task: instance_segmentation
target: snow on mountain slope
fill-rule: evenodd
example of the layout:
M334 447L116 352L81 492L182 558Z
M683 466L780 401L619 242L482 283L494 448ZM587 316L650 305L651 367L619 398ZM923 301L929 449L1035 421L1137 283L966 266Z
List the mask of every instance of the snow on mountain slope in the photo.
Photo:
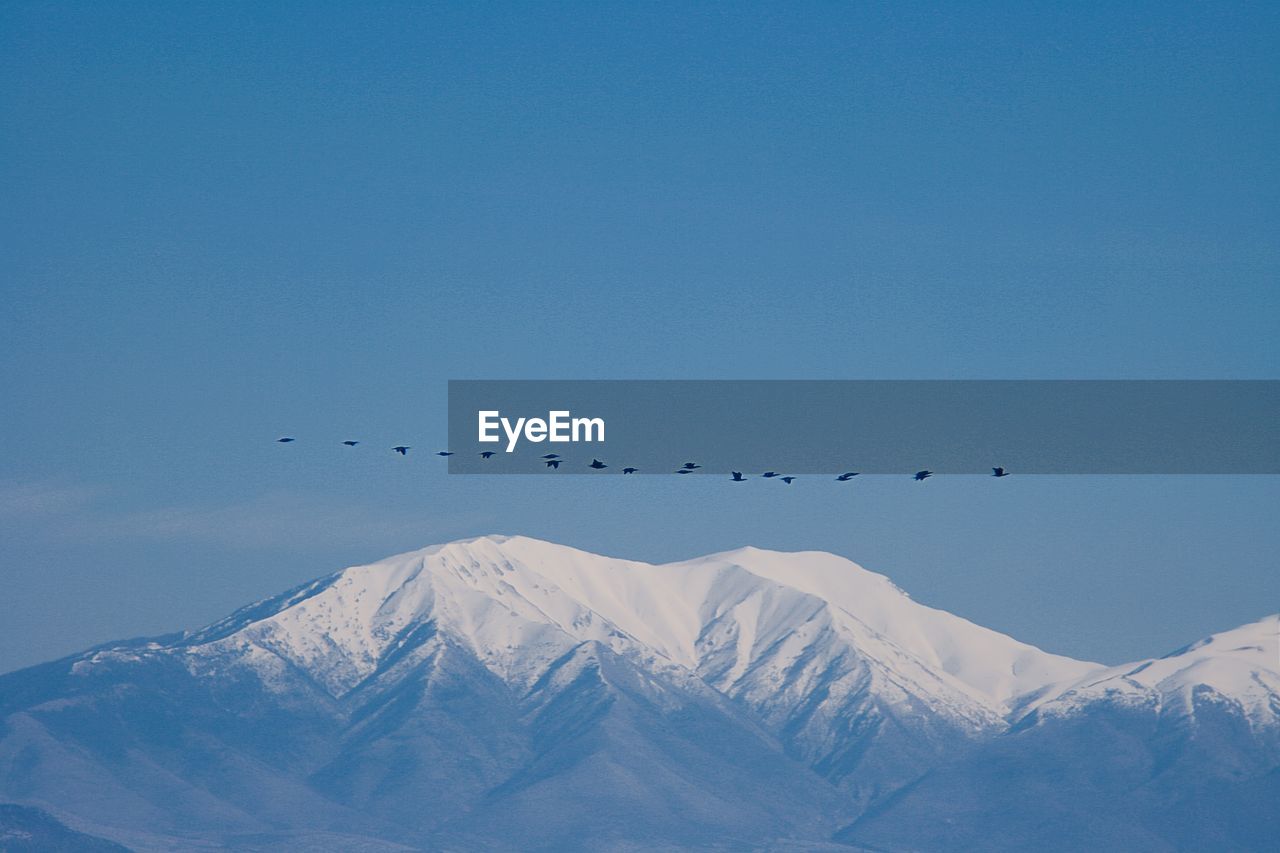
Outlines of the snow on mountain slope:
M341 696L374 674L426 624L469 647L490 669L512 683L528 684L576 642L598 641L643 663L702 677L724 693L763 696L791 692L799 702L819 683L838 694L867 687L892 702L920 701L973 727L992 725L1004 712L1011 696L1098 670L1100 666L1051 655L946 613L917 604L886 578L833 555L815 552L787 554L749 548L666 565L607 558L530 538L493 536L435 546L344 571L274 601L253 606L189 638L185 646L195 660L234 653L264 671L302 669L334 696Z
M740 550L664 565L613 559L522 537L484 537L441 545L341 571L247 607L195 633L112 644L0 678L0 798L47 806L129 844L137 832L159 833L150 849L191 848L277 828L286 835L316 831L445 849L604 849L609 839L663 839L682 849L725 839L775 848L836 838L878 849L935 849L1002 835L1006 849L1026 849L1051 827L1084 827L1058 847L1084 849L1143 815L1134 847L1178 846L1180 802L1241 803L1200 821L1190 847L1213 849L1228 830L1245 839L1269 837L1274 815L1267 796L1280 781L1280 616L1225 632L1160 659L1111 668L1055 656L913 601L887 579L831 554Z
M1274 850L1280 813L1280 616L1274 616L1215 635L1164 657L1113 667L1034 693L1016 702L1009 729L942 763L868 810L835 837L876 850L980 849L985 850Z
M746 548L697 561L740 564L756 576L795 588L825 600L934 669L946 673L1001 711L1013 697L1052 683L1100 669L1100 665L1051 654L948 613L916 603L885 576L871 572L843 558L824 552L783 553Z
M1243 716L1254 729L1280 724L1280 615L1272 615L1256 622L1210 636L1163 657L1106 668L1082 678L1054 685L1019 708L1019 717L1034 713L1041 716L1066 715L1100 701L1136 706L1148 706L1161 713L1194 714L1197 701L1204 702L1214 695L1221 701L1237 704Z
M921 705L967 729L982 730L1033 712L1066 713L1072 706L1104 697L1172 706L1187 702L1197 686L1237 699L1255 724L1276 722L1280 683L1275 616L1210 638L1164 658L1111 667L1053 655L943 611L918 604L886 577L824 552L780 553L750 547L664 565L611 558L525 537L488 536L433 546L342 571L238 612L178 643L193 667L225 665L229 657L266 675L303 672L334 697L341 697L424 644L458 642L505 682L528 687L555 661L581 642L598 642L638 663L747 701L763 713L790 718L821 691L826 716L851 709L840 703L873 697L889 706ZM98 657L138 652L101 652Z
M504 547L506 540L483 538L433 547L342 571L276 607L253 606L190 639L189 652L198 657L234 652L260 656L264 665L280 664L305 670L336 697L352 690L415 640L416 630L425 624L471 651L486 667L510 683L529 686L550 664L579 642L595 641L657 667L678 668L683 662L673 611L680 598L677 590L636 583L633 563L607 560L611 572L587 569L594 557L568 549L555 549L555 559L542 560L550 546L529 540L531 548ZM602 614L608 607L592 608L592 596L607 604L612 596L633 609L627 621L637 633L626 632Z

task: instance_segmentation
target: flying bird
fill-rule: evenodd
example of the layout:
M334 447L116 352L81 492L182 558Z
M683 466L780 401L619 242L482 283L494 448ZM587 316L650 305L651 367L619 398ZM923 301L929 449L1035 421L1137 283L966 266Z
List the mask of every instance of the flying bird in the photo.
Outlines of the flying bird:
M914 479L917 481L922 481L932 476L933 472L926 470L922 470L914 473Z
M409 446L396 446L391 449L403 456L407 455L407 451L412 448Z
M789 485L797 478L793 476L784 476L780 477L781 481Z
M490 458L494 455L494 451L483 451L479 453L481 458L486 460Z
M360 441L352 440L347 440L342 442L343 445L350 447L354 447L358 445Z
M545 460L555 459L559 458L559 454L551 453L539 457Z
M731 472L733 482L742 482L746 481L741 472L733 471L735 472Z
M993 473L992 476L997 477L1004 477L1010 474L1002 467L993 467L992 469Z
M289 443L295 441L295 438L291 437L282 437L276 440L279 443Z
M545 463L546 466L554 469L558 469L562 461L558 459L553 459L551 460L546 460Z
M453 452L449 451L440 451L434 454L443 457L445 457L453 455Z
M773 478L778 476L777 472L772 471L768 471L761 475L765 478Z
M681 474L689 474L693 473L693 469L681 468L674 473Z
M600 470L608 467L606 464L597 459L593 459L589 466L593 469Z
M625 467L622 471L623 474L631 474L635 473L639 470L634 467Z
M847 472L840 475L835 478L838 481L844 482L850 480L852 477L857 476L859 472Z
M693 462L686 462L682 467L687 469L692 470L703 467Z

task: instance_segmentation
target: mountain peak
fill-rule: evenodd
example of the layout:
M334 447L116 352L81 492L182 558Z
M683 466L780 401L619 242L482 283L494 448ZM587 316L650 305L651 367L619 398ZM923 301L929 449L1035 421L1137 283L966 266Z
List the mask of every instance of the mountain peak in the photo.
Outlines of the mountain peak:
M1257 728L1280 724L1280 614L1273 614L1257 621L1206 637L1163 656L1101 669L1082 678L1054 685L1024 709L1024 715L1034 713L1039 716L1071 714L1100 701L1130 706L1151 705L1169 713L1194 717L1197 705L1210 694L1240 707L1242 716Z
M682 670L694 678L717 677L717 689L767 692L770 683L801 659L870 661L886 685L965 717L999 718L1017 695L1099 669L1099 665L1052 655L944 612L918 604L887 578L825 551L783 552L747 547L668 564L653 564L607 557L529 537L494 534L443 543L346 570L246 610L192 637L193 648L216 641L217 651L257 649L263 662L301 668L339 697L379 671L388 655L404 653L404 638L425 624L475 653L502 678L521 682L537 676L548 660L580 641L607 642L615 651ZM812 636L798 640L806 624Z
M833 554L741 548L664 565L622 560L522 536L491 535L443 543L321 577L190 634L100 647L63 661L0 677L0 790L56 804L72 787L96 823L153 826L165 814L175 839L199 825L212 837L259 832L283 818L309 827L313 815L328 814L341 832L432 839L431 847L489 847L476 838L528 841L528 826L543 826L542 846L562 850L588 826L617 838L617 816L635 816L626 837L652 838L652 827L667 827L679 847L732 836L830 838L838 821L858 820L840 833L889 847L944 847L956 804L1005 814L1015 807L999 797L1075 785L1087 820L1097 811L1096 765L1123 782L1133 777L1123 758L1137 753L1143 766L1207 768L1247 782L1272 771L1280 740L1280 616L1207 637L1165 657L1112 668L1056 656L913 600L887 578ZM544 802L567 798L593 805L551 826L540 825ZM881 833L928 825L937 838L880 844ZM172 765L174 738L200 747L199 761ZM709 830L697 836L670 815L696 812ZM1130 821L1135 798L1122 794L1116 821ZM1032 797L1052 817L1055 803ZM154 849L192 846L168 839ZM320 846L353 846L329 837Z
M228 653L262 671L301 670L337 698L382 672L428 636L468 650L499 678L521 686L536 680L555 659L581 643L600 643L618 654L701 681L730 696L770 696L807 666L830 665L835 677L871 679L864 687L892 704L922 702L973 724L988 725L1006 716L1019 719L1034 711L1062 714L1101 695L1158 696L1170 706L1197 684L1240 698L1253 720L1272 717L1271 694L1280 692L1275 616L1204 639L1163 658L1110 667L1051 654L946 612L920 604L884 576L837 555L818 551L782 552L748 546L663 565L613 558L530 537L495 533L438 544L344 570L247 608L178 642L193 659L219 659Z

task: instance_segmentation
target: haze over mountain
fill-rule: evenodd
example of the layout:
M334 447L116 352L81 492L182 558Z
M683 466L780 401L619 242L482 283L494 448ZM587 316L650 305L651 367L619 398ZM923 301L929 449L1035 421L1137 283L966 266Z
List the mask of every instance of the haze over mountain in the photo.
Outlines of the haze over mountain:
M1056 656L914 601L885 577L830 554L739 550L661 566L599 556L528 538L494 536L436 546L338 572L251 606L196 632L105 645L55 662L0 676L0 800L43 809L69 827L140 849L576 849L801 847L1019 849L1031 844L1050 849L1263 849L1280 825L1280 617L1273 616L1200 641L1161 659L1113 667Z

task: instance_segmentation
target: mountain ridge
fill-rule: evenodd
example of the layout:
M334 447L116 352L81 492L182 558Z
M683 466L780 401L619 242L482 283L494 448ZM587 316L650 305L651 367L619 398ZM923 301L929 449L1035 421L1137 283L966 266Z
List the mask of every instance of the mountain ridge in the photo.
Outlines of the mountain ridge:
M103 646L0 678L0 797L38 807L115 840L148 849L143 827L155 827L154 850L176 838L234 847L266 832L301 845L318 832L388 844L453 849L604 849L639 841L698 848L727 843L866 844L891 849L938 845L933 815L976 828L973 836L1014 850L1029 838L987 807L1012 792L987 769L994 761L1037 786L1046 778L1116 777L1114 802L1096 803L1085 784L1052 812L1089 823L1098 810L1138 803L1152 824L1135 843L1161 838L1169 818L1151 791L1280 777L1280 616L1199 640L1169 655L1114 667L1057 656L917 602L885 577L832 554L743 548L663 565L616 559L525 537L487 536L436 545L335 572L247 606L197 631ZM1082 745L1105 735L1126 759L1104 759ZM991 791L980 801L966 798L985 784ZM591 806L561 813L567 802Z

